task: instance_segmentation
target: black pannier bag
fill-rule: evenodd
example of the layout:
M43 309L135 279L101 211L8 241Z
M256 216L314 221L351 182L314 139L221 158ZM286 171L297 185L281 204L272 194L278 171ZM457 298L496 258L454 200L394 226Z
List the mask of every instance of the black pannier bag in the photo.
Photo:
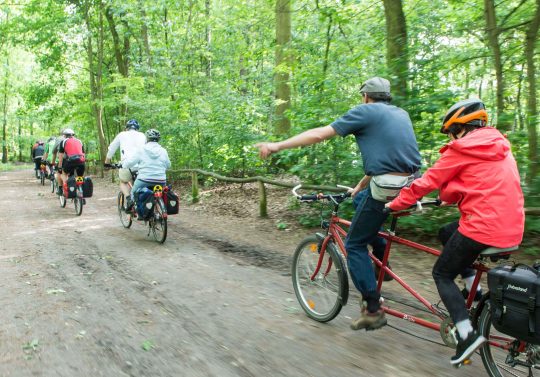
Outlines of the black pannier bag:
M167 214L170 215L178 214L179 210L179 198L177 194L170 188L166 191L165 200Z
M540 274L537 269L521 264L513 266L501 266L491 269L488 273L488 285L490 293L492 324L498 331L524 341L535 344L540 344Z
M78 195L76 193L77 191L76 180L75 176L70 176L67 181L67 186L68 187L64 186L64 195L68 198L74 198Z
M83 193L83 197L86 198L92 197L93 193L93 183L90 177L85 177L83 183L82 187Z
M153 191L146 187L144 187L136 194L137 210L138 216L143 219L148 219L152 215L153 211L154 202Z

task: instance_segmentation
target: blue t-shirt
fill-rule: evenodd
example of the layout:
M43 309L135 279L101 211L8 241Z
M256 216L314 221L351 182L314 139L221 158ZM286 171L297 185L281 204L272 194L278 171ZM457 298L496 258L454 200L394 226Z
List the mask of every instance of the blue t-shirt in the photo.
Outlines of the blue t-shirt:
M350 134L354 134L362 157L365 175L374 176L391 172L412 173L416 172L421 166L421 159L409 114L405 110L386 103L379 102L375 103L362 104L354 108L331 124L336 133L344 137Z

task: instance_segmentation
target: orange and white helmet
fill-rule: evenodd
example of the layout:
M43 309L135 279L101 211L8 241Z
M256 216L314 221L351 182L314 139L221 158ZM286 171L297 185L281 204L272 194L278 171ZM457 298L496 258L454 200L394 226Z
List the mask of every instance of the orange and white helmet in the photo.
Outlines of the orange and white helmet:
M469 99L458 102L449 109L444 117L441 132L445 134L450 133L450 127L455 124L462 125L471 125L479 128L487 125L488 115L485 109L485 106L481 100L477 99Z

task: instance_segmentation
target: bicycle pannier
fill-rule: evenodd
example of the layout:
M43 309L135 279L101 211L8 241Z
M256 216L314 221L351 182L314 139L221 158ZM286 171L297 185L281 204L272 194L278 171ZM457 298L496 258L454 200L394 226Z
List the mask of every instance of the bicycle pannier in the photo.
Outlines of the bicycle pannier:
M402 188L410 185L413 181L415 177L414 174L409 176L403 176L387 174L380 175L371 177L370 184L370 188L371 194L374 199L379 201L388 202L392 200L397 197L399 193Z
M83 183L82 187L83 193L83 197L87 198L92 197L93 193L93 183L90 177L85 177Z
M170 215L178 214L179 210L179 198L177 194L169 188L164 197L166 206L167 214Z
M139 217L143 219L148 219L152 215L153 211L154 200L153 195L153 191L146 187L143 187L137 194L136 200L137 204L137 212Z
M501 266L491 269L488 273L488 285L490 293L492 324L498 331L529 343L540 344L540 274L536 269L522 264L512 266Z
M77 196L76 192L77 188L76 184L76 180L75 176L70 176L67 181L67 183L64 183L64 196L67 198L74 198Z

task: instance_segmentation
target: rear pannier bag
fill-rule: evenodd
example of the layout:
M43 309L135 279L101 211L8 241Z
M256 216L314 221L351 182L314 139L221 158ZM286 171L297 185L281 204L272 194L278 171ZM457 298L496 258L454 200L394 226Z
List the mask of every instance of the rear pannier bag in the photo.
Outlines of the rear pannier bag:
M75 176L70 176L68 179L66 184L64 184L64 196L68 198L74 198L78 195L76 193L77 191L76 180Z
M138 191L136 199L137 205L137 212L139 217L143 219L148 219L152 215L154 202L153 197L153 191L146 187L145 187Z
M540 274L537 269L521 264L513 266L501 266L491 269L488 273L488 285L490 293L492 324L498 331L524 341L535 344L540 344Z
M169 189L165 194L165 202L166 206L167 214L170 215L178 214L179 210L179 198L177 194L169 188Z
M93 183L90 177L85 177L83 183L82 187L83 193L83 197L87 198L92 197L93 193Z

